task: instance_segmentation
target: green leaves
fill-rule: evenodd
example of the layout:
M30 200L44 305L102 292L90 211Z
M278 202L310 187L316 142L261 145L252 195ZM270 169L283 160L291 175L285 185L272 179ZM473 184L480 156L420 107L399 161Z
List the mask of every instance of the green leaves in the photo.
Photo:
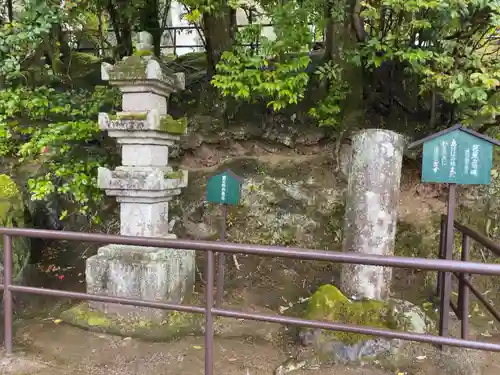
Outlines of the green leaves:
M318 121L319 126L334 126L338 125L342 111L341 103L345 100L349 90L347 83L343 80L343 71L338 64L335 64L331 61L319 67L315 73L319 76L320 80L326 80L329 84L329 88L326 96L314 107L310 109L309 114Z
M463 1L446 0L442 1L430 0L383 0L381 7L376 1L368 0L362 13L368 26L368 40L360 46L360 53L367 69L376 69L386 61L404 66L420 86L420 95L433 92L455 107L459 122L473 122L475 117L480 116L483 121L491 121L499 111L495 104L499 82L500 63L498 59L499 45L492 38L496 33L500 12L500 1L473 0Z
M296 104L302 99L310 77L305 71L311 61L307 52L312 36L308 23L309 15L305 9L300 7L294 2L288 2L282 5L276 5L269 14L276 36L275 41L260 36L262 29L260 25L253 25L239 31L237 35L237 45L254 44L259 39L259 52L254 51L247 47L236 47L230 51L225 51L217 68L217 73L212 80L212 84L219 89L223 96L232 97L239 100L252 101L262 98L268 99L268 105L277 111L291 104Z
M28 180L28 189L33 200L46 200L54 193L76 204L77 212L87 215L98 221L96 212L103 193L97 186L97 168L110 163L110 156L101 145L92 146L100 137L100 131L96 120L99 110L103 107L113 108L118 96L117 91L97 86L95 91L73 90L60 92L54 89L42 86L32 90L24 87L0 91L0 155L17 158L22 162L32 162L43 167L40 172Z
M37 50L45 41L52 28L52 25L64 22L65 18L65 14L57 2L46 1L42 0L23 0L21 7L23 10L18 19L14 22L5 24L0 27L0 74L9 80L22 77L21 65L30 59L34 58Z

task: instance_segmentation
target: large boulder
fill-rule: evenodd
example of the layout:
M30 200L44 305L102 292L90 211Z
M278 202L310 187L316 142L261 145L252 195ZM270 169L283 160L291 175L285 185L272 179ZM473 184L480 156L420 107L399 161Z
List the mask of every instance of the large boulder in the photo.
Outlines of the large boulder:
M320 287L310 298L304 315L305 319L325 321L378 328L420 333L424 333L433 329L433 323L420 308L406 301L394 300L383 301L371 300L364 300L354 301L349 299L334 285L327 284ZM372 358L393 354L400 351L404 343L400 340L391 340L383 338L377 338L360 334L306 328L301 330L300 337L303 345L314 347L315 359L323 363L328 362L339 363L355 363Z
M21 192L17 185L8 175L0 174L0 227L25 227L25 207ZM13 278L14 282L19 282L22 277L28 263L30 254L30 242L28 238L20 237L13 237ZM2 257L0 261L1 268L0 269L2 282L4 269L3 260L3 242L2 245Z

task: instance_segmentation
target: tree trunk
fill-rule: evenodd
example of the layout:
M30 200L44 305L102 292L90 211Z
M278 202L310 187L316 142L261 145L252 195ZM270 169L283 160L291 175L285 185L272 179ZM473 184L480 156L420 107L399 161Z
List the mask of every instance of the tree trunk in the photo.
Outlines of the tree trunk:
M123 58L125 56L129 56L133 53L132 40L132 33L130 21L125 15L126 13L127 2L123 0L118 0L115 4L112 0L108 0L106 8L110 17L111 24L114 31L117 42L117 53L119 58Z
M364 116L363 91L364 84L363 77L363 69L354 65L346 60L346 52L355 47L357 43L364 39L364 30L359 25L359 0L328 0L325 9L325 17L327 21L325 36L325 52L324 59L325 63L331 61L339 66L342 70L342 79L348 84L349 90L348 96L343 104L343 112L349 116L344 116L341 126L341 131L345 131L350 128L364 126ZM326 82L327 89L332 83Z
M229 50L232 46L236 23L236 11L226 6L224 10L216 14L211 14L205 13L203 16L203 28L206 42L207 58L207 71L208 77L211 81L216 72L216 67L221 58L223 52Z

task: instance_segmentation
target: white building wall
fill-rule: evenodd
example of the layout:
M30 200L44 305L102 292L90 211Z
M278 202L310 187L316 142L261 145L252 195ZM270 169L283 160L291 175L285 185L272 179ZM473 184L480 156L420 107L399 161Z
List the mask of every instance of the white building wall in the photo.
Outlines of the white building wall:
M162 39L162 46L166 45L173 46L174 44L177 46L194 46L192 47L183 47L175 48L175 54L179 56L182 55L193 52L200 52L204 51L204 47L194 47L198 45L203 45L203 42L197 30L193 29L181 30L170 30L165 32ZM175 1L172 1L167 23L168 27L189 27L193 26L184 17L186 10L183 5ZM165 48L161 50L163 54L168 55L174 54L174 48Z
M168 27L193 26L182 17L186 12L185 8L176 1L172 1L170 13L168 19ZM203 43L197 31L193 29L191 30L187 30L177 31L175 42L176 46L180 45L191 46L202 45ZM204 51L204 47L182 47L178 48L175 48L175 52L177 56L192 52L200 52ZM243 9L238 9L236 13L237 25L248 25L249 21L247 15ZM274 40L276 37L272 26L263 27L261 35L269 39ZM173 31L165 33L163 38L162 45L174 45ZM253 23L259 22L263 24L269 24L270 20L265 15L253 20ZM174 53L174 48L163 49L163 53L168 55Z

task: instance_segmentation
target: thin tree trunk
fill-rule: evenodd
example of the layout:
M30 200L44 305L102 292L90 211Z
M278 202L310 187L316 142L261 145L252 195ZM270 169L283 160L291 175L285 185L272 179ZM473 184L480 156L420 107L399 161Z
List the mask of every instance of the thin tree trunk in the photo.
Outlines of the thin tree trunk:
M207 70L209 80L216 74L216 67L220 60L223 52L229 50L232 46L236 23L236 11L226 6L226 10L214 15L206 13L203 16L203 28L205 37L207 53L207 59L208 68Z
M331 61L342 69L342 79L347 82L349 89L348 96L343 104L344 112L348 117L344 116L341 131L344 131L355 124L362 125L364 115L363 92L364 86L363 73L363 69L355 66L351 63L345 60L346 52L356 46L360 38L364 38L363 31L356 23L359 23L359 11L357 8L358 0L328 0L325 9L325 17L328 19L325 34L325 50L324 61L327 62ZM340 17L333 13L344 13L344 17ZM327 89L329 89L332 83L326 82Z

